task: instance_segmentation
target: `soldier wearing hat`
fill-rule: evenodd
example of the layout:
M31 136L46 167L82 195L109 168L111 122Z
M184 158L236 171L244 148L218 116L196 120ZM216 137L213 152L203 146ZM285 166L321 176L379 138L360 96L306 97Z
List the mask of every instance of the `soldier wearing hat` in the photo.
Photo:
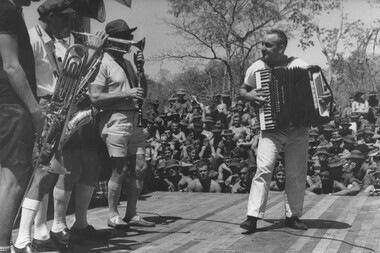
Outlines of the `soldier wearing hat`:
M348 172L352 173L352 176L357 179L360 180L362 180L364 176L364 168L362 168L363 163L365 162L365 158L361 151L357 149L353 149L347 157L346 159L351 163L350 171Z
M136 72L133 67L131 62L127 60L123 57L125 53L113 50L106 50L103 56L99 72L89 86L91 101L97 106L104 111L100 116L99 121L99 127L102 138L107 146L110 158L113 162L112 175L108 185L109 192L109 196L108 200L109 206L107 225L114 228L133 226L141 226L152 227L156 224L147 221L137 214L136 205L143 186L147 167L145 159L145 137L142 128L137 127L138 107L137 100L143 100L147 93L147 85L145 77L142 72L140 78L141 89L137 84L138 80ZM105 30L110 37L127 40L131 40L134 38L133 33L137 28L130 28L126 21L122 19L117 19L107 23ZM118 201L121 191L122 182L126 180L128 184L127 208L123 219L118 212ZM144 63L142 52L138 50L135 60L136 66L142 67ZM132 125L126 129L125 125Z
M321 169L319 177L320 177L320 181L312 185L308 188L306 189L306 193L309 194L319 194L339 195L341 196L346 195L350 195L350 192L348 188L342 183L338 181L333 179L331 175L331 170L329 169Z
M332 146L328 148L328 152L333 155L337 155L343 152L343 138L338 134L340 133L337 132L333 133L331 138L330 141L330 142Z
M353 135L353 131L354 130L350 129L351 124L348 118L343 118L340 123L340 125L339 134L343 137L344 137L348 135Z
M174 192L175 191L179 191L179 183L182 178L182 176L180 174L180 165L179 161L172 159L168 160L167 160L165 164L164 175L163 179L168 185L168 191Z
M369 193L373 194L374 192L378 193L380 188L380 153L378 149L377 151L371 154L368 155L372 157L374 163L370 165L363 179L363 187L364 193Z
M164 114L168 116L172 115L171 114L176 112L175 108L174 107L175 102L176 104L177 97L174 96L174 95L170 97L169 96L168 101L169 103L165 106L164 110Z
M233 140L234 134L232 130L230 129L224 129L222 133L223 140L219 142L218 147L217 146L215 157L218 158L224 158L225 155L231 153L236 147L236 141Z
M180 114L181 118L185 117L191 110L192 106L190 102L186 99L185 98L186 93L184 89L179 89L176 94L178 98L176 103L173 106L176 112Z
M31 174L31 159L35 135L41 136L43 129L45 116L37 102L36 97L36 78L34 70L35 66L33 56L33 52L29 41L29 37L23 17L20 12L20 8L30 5L30 0L23 1L0 1L0 48L1 58L0 105L1 109L0 122L0 165L1 179L0 186L2 190L0 197L2 208L0 216L0 223L2 232L0 238L0 252L11 252L11 248L10 244L11 240L12 229L21 198ZM23 252L27 250L32 251L30 242L22 248Z
M350 151L350 152L354 149L356 144L356 140L354 136L352 135L348 135L343 137L343 149L346 150Z

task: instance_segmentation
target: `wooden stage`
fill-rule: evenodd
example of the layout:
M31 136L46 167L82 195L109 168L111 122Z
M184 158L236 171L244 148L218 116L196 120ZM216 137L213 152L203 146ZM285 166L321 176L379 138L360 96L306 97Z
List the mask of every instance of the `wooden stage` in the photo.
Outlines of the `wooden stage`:
M239 224L245 219L248 195L236 194L228 194L165 192L155 192L143 196L138 204L139 213L148 220L157 222L157 226L153 228L133 228L129 231L114 230L106 227L107 213L107 207L99 207L89 210L89 221L95 228L112 231L112 237L107 241L90 241L75 246L67 252L132 252L151 253L160 252L164 253L201 252L223 253L242 252L343 252L380 252L380 197L362 196L351 197L323 196L305 196L303 221L310 228L306 231L299 231L284 227L284 210L282 193L270 192L265 219L257 223L261 231L248 235L242 234L243 230L239 228ZM121 202L120 213L124 214L126 202ZM73 215L68 215L68 222L70 226L73 221ZM15 229L14 237L18 234Z

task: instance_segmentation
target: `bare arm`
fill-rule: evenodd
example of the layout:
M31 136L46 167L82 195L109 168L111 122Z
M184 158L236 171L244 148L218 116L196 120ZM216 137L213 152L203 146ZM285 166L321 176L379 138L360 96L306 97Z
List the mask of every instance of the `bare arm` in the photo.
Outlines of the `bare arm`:
M18 55L19 51L18 45L17 36L12 34L0 34L0 52L3 63L3 68L7 76L12 88L23 103L25 107L32 116L33 124L37 135L41 135L43 130L45 117L41 109L34 96L30 87L24 71L18 59Z
M339 195L341 196L346 195L350 195L350 190L348 190L346 186L340 182L334 180L334 188L338 188L339 190L338 192L334 192L333 195Z
M90 86L90 96L92 103L96 106L102 106L111 105L115 103L118 103L120 100L134 98L138 99L142 99L143 94L143 90L140 88L133 88L133 89L122 92L114 93L105 93L104 90L104 86L92 84Z
M349 194L347 195L355 195L359 193L361 189L360 190L360 186L358 182L354 181L353 183L352 181L352 186L349 190Z
M219 193L221 192L221 188L220 186L216 181L212 180L211 179L211 183L210 192Z

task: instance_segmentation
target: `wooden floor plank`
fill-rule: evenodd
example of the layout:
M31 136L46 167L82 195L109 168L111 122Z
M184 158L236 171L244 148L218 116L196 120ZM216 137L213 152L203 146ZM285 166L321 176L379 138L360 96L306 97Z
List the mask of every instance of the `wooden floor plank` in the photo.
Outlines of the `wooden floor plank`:
M333 197L329 198L318 196L319 197L314 196L309 196L315 198L314 199L319 201L315 207L310 209L302 216L303 220L307 219L310 220L315 219L313 220L318 220L320 216L322 216L325 211L339 198L337 197ZM287 251L288 252L300 252L303 247L309 242L311 238L316 232L316 230L310 228L305 232L302 234L306 236L304 236L299 238ZM310 197L306 196L304 197Z
M81 245L76 245L66 253L117 252L162 253L172 252L177 253L187 252L204 253L231 253L254 252L266 253L287 252L352 252L380 252L380 198L363 196L351 197L325 196L305 196L303 221L309 226L309 230L303 232L290 229L284 227L284 212L283 193L270 192L267 205L267 209L264 220L258 222L259 231L253 234L245 235L239 225L246 218L248 195L188 193L154 192L144 196L138 204L138 211L145 218L156 222L157 226L153 228L134 228L129 231L124 231L107 228L106 223L108 211L106 206L89 209L89 222L97 228L111 231L113 235L110 240L101 242L89 241ZM123 200L120 205L120 213L124 214L126 204ZM74 220L74 215L67 215L67 221L70 226ZM17 230L13 231L14 240L17 235Z
M358 208L362 207L365 201L365 198L358 199L355 197L350 197L340 197L337 201L339 204L333 207L329 211L330 215L325 216L332 220L335 220L337 225L336 227L329 226L325 229L320 229L316 234L316 236L327 238L319 241L315 246L313 250L314 253L320 252L324 252L328 250L333 252L338 250L341 244L343 239L352 225L358 213ZM348 227L339 227L339 224L345 225ZM349 248L350 251L353 248ZM340 204L343 203L343 205Z

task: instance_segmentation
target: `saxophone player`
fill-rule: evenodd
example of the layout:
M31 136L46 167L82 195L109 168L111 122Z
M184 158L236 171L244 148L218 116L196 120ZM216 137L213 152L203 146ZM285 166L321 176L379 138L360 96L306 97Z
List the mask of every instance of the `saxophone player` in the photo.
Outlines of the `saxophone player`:
M33 180L22 204L20 227L18 237L15 243L15 252L26 252L26 248L32 246L40 251L53 250L60 246L68 245L71 234L79 234L85 231L87 235L95 239L102 239L108 235L103 232L97 231L87 223L86 213L99 172L101 166L95 163L97 156L82 148L81 139L76 136L68 142L63 151L64 165L73 172L69 175L59 175L53 191L54 207L54 220L50 233L46 221L48 202L48 193L56 178L56 174L37 168L34 174ZM37 78L37 95L41 105L48 106L57 83L58 78L61 74L64 56L69 45L61 39L67 37L71 28L69 24L71 18L75 18L76 12L71 6L71 0L46 0L38 7L39 21L37 25L29 30L30 39L34 55L34 59L36 66L35 70ZM71 233L68 229L65 221L66 211L74 184L76 184L76 220ZM105 33L99 33L91 45L95 49L89 53L96 54L106 39ZM30 232L34 221L34 236L33 241ZM88 158L94 156L93 160Z
M41 135L43 129L44 119L44 115L36 100L35 96L36 92L33 53L29 41L29 37L26 26L20 11L21 7L30 5L30 0L4 0L0 2L0 80L0 180L0 201L2 206L0 214L0 252L11 252L11 248L10 244L13 224L22 194L26 187L28 179L28 173L31 169L31 156L35 137L35 133Z
M102 139L106 143L112 164L112 174L108 184L108 199L109 209L107 225L114 228L127 228L130 226L137 226L154 227L155 223L147 221L137 214L136 206L138 198L142 189L147 167L145 159L145 137L142 128L137 127L138 115L138 106L135 100L144 98L147 92L146 81L142 72L136 74L130 61L124 59L125 52L113 50L105 50L98 74L94 80L90 85L90 97L93 104L101 109L99 120L99 129ZM124 20L118 19L108 23L105 30L109 37L127 40L133 40L132 32L138 28L130 28ZM117 207L121 191L122 182L126 181L128 185L127 209L124 218L120 217ZM143 57L141 51L137 56L139 66L143 65ZM136 88L137 76L140 75L141 88Z

